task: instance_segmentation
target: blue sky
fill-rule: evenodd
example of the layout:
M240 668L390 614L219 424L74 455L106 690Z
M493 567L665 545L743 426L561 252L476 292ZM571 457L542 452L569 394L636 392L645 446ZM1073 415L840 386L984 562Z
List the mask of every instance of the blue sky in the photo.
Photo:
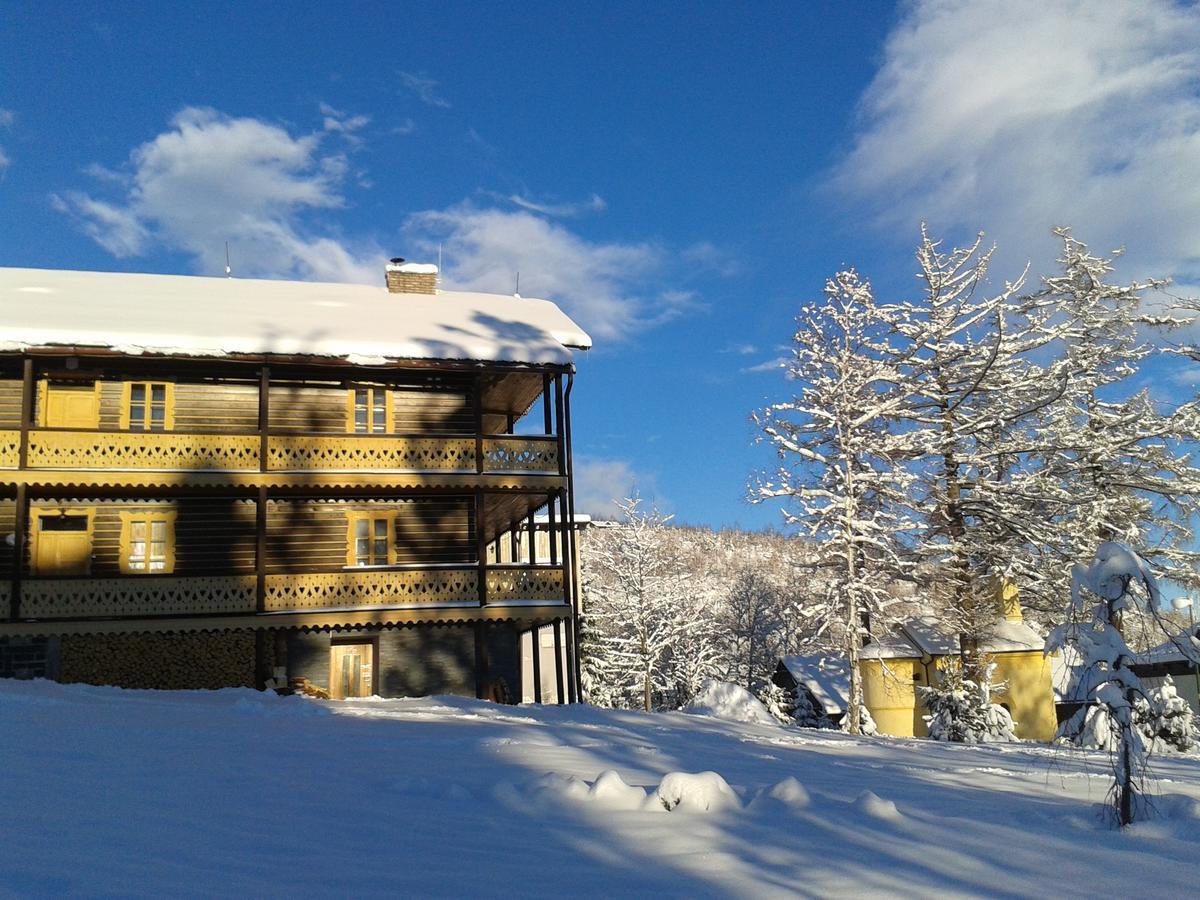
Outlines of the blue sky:
M789 392L777 368L796 311L840 266L855 265L885 293L912 290L911 252L921 219L953 241L985 229L998 244L996 277L1015 277L1027 260L1044 272L1053 256L1050 226L1069 223L1098 249L1127 245L1121 276L1174 275L1184 287L1200 283L1200 20L1196 6L1161 2L938 2L919 3L577 4L0 3L0 265L220 274L228 239L237 275L378 281L388 255L430 262L443 247L446 285L510 292L519 270L522 295L555 298L593 334L597 348L578 362L574 433L583 509L602 511L605 499L636 485L684 522L761 528L780 522L778 509L745 504L746 479L773 459L754 443L749 413ZM1164 373L1191 385L1190 373Z

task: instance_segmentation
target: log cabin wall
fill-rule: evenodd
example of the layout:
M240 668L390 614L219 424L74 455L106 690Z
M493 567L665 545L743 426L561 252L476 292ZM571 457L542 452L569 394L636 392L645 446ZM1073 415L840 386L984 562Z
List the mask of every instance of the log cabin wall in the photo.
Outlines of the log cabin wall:
M426 432L469 434L475 430L469 386L455 379L436 378L424 383L390 383L367 380L328 382L273 380L270 396L270 430L276 433L312 432L345 434L347 430L348 393L356 386L378 386L388 391L392 422L391 433L418 434Z
M121 512L131 510L169 510L175 512L174 529L174 576L197 576L251 574L255 571L255 505L253 501L230 498L181 498L150 500L113 500L89 498L61 499L37 499L31 502L30 533L35 515L54 509L92 510L91 572L92 577L117 577L121 575L120 564ZM27 540L26 547L33 553L33 540ZM31 568L27 553L25 572Z
M22 382L20 379L1 379L0 384L0 428L15 429L20 427L20 421Z
M471 563L476 560L472 518L472 497L437 497L366 500L272 500L267 503L267 574L336 572L347 566L349 522L353 514L394 514L394 563L400 565Z

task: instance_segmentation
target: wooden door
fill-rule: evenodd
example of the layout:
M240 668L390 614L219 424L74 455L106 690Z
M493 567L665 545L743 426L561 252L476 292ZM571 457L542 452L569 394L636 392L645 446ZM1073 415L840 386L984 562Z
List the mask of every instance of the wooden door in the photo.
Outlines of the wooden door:
M355 697L370 697L373 693L373 646L370 642L359 644L336 644L331 647L330 688L330 695L334 700Z
M43 424L47 427L97 429L99 424L99 408L97 391L94 384L68 384L51 382L45 385Z
M70 575L90 575L91 545L88 516L84 514L62 514L55 512L38 514L36 545L34 549L34 567L37 574Z

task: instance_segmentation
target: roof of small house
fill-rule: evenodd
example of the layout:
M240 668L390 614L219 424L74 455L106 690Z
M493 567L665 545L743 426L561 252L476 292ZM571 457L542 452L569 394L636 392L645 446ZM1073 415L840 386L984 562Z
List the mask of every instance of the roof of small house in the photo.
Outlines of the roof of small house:
M1150 649L1135 655L1134 660L1134 665L1150 665L1180 662L1190 662L1194 660L1181 650L1180 645L1193 648L1197 658L1200 658L1200 624L1190 631L1186 629L1174 637Z
M393 293L382 286L254 279L11 268L0 268L0 351L17 352L36 347L101 348L123 353L215 357L246 354L325 357L356 365L381 365L401 359L473 360L538 364L569 364L573 349L589 349L592 339L551 301L516 296L450 291L427 294Z
M843 713L848 702L849 692L849 672L845 658L820 654L785 656L780 660L794 680L808 689L822 706L825 712L830 715Z
M957 655L960 651L959 635L945 627L934 615L924 615L904 621L891 633L872 640L860 651L863 658L915 658ZM981 650L987 653L998 653L1042 650L1046 641L1024 622L1000 618L991 627L989 635L981 642Z

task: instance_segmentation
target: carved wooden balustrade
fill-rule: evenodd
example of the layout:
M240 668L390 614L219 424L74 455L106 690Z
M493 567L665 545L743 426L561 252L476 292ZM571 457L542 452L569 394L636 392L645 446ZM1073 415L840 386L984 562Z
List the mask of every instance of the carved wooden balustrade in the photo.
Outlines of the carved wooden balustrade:
M267 611L407 606L412 605L474 605L478 602L477 573L475 567L448 569L396 570L349 570L332 573L275 575L267 577L265 605Z
M19 464L20 442L20 431L14 430L0 430L0 468L16 468Z
M74 470L242 471L257 471L260 467L260 436L256 434L207 434L172 432L77 431L36 429L29 432L28 468ZM278 472L365 471L445 472L477 472L476 439L473 435L401 436L347 435L271 435L267 443L267 469ZM557 438L534 436L488 436L481 439L484 473L556 474L561 470ZM19 462L20 431L0 431L0 468L15 468Z
M38 619L109 617L149 617L153 616L252 613L256 607L256 580L254 576L218 576L206 577L139 576L135 577L97 579L91 578L28 580L21 585L21 617Z
M259 467L259 437L252 435L228 434L203 434L168 432L118 432L34 431L29 434L28 465L32 468L77 469L196 470L253 470Z
M563 570L559 567L515 567L489 567L486 574L488 603L502 603L508 601L562 602L564 597Z
M468 436L436 437L410 437L271 435L268 447L268 467L272 470L324 471L331 470L476 471L475 438Z
M550 472L557 473L559 469L559 457L557 440L553 438L496 436L483 439L484 472Z
M132 576L113 578L28 579L22 583L20 616L26 619L133 618L192 615L251 614L257 612L256 577L246 575L194 577L158 576ZM478 605L478 566L394 570L346 570L328 573L271 575L266 578L264 612L426 607L469 607ZM561 567L509 567L486 569L487 603L559 604L563 602L563 572ZM0 603L8 607L9 585L0 581Z

